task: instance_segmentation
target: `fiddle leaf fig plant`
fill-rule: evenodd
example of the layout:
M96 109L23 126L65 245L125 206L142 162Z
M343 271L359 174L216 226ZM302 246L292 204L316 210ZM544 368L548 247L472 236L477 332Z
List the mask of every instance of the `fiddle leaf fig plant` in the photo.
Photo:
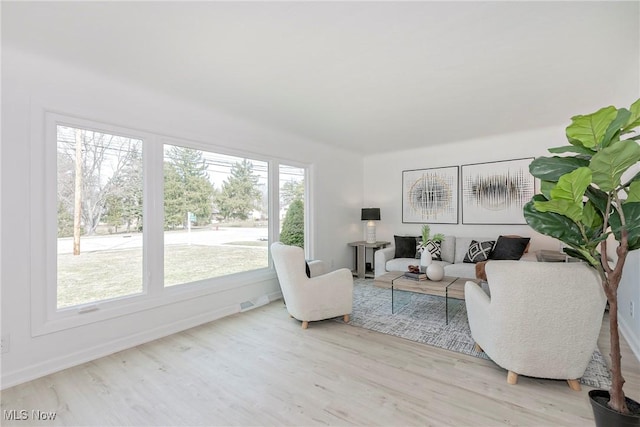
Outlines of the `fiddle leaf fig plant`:
M563 248L568 255L581 259L598 272L609 304L611 351L611 368L612 380L609 407L621 413L628 413L623 387L624 381L621 371L621 359L618 326L618 309L617 292L628 252L640 248L640 171L629 179L623 180L624 175L629 175L640 168L640 136L636 133L640 126L640 99L632 104L629 109L609 106L590 114L574 116L566 130L567 141L571 145L548 149L550 153L565 156L538 157L529 165L531 174L541 180L540 193L535 195L524 207L524 215L527 222L534 230L562 241L567 247ZM607 256L607 245L615 238L617 261L610 261Z

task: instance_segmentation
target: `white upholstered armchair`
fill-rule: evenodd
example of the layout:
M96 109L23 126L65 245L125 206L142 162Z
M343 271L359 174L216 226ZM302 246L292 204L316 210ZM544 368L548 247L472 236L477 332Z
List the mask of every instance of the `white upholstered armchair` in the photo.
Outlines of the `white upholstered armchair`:
M279 242L271 244L271 253L287 309L291 316L301 321L303 330L308 327L308 322L343 316L345 322L349 322L349 315L352 311L353 289L353 276L349 269L343 268L318 276L314 274L318 267L318 263L310 263L311 277L306 277L304 251L299 247L285 245Z
M571 389L580 390L579 378L583 375L596 347L606 303L606 298L596 271L582 263L560 263L501 261L491 261L486 264L487 281L490 289L490 298L475 282L467 282L465 286L465 297L471 334L476 343L495 363L508 371L507 382L515 385L519 374L534 377L567 380Z

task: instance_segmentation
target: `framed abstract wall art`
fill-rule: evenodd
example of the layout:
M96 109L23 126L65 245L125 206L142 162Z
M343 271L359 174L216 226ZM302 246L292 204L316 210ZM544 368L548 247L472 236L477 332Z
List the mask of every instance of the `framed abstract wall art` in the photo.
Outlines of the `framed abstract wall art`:
M475 164L462 165L461 169L462 203L462 224L526 224L522 211L525 204L531 199L534 194L535 179L529 172L529 165L534 158L519 159Z
M459 167L457 166L448 167L402 171L402 223L427 223L458 224Z

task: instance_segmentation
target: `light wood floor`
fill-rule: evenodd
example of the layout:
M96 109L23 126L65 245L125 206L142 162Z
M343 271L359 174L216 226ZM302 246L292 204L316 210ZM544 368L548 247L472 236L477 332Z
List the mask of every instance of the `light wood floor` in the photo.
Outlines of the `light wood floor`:
M594 425L586 387L580 392L571 391L565 382L520 377L517 386L507 386L505 371L488 361L447 351L332 321L312 322L307 330L301 330L299 322L289 317L282 303L278 301L245 313L232 316L27 383L2 391L2 410L56 411L55 422L2 421L2 425L279 425L296 426L319 425L380 425L384 426L427 425L476 426L519 425L543 426ZM640 365L624 342L623 358L627 394L640 399ZM600 347L604 355L608 354L607 331L603 328Z

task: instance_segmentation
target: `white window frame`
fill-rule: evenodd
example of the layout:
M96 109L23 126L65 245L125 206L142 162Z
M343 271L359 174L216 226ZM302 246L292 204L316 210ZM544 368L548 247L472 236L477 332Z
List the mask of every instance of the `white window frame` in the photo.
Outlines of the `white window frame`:
M160 135L90 120L57 112L40 107L32 108L31 118L32 128L30 146L30 194L28 210L30 214L30 228L29 232L31 277L31 329L34 337L182 301L254 284L257 281L274 279L275 275L271 258L268 267L164 288L163 258L164 254L163 182L163 144L179 145L201 150L267 162L269 166L268 182L269 192L269 244L277 240L279 229L279 215L273 216L274 205L277 213L279 202L278 176L280 163L305 169L305 254L310 258L312 235L309 228L312 219L310 181L312 165L267 156L247 151L229 149L221 146ZM144 196L143 219L143 280L142 293L59 309L57 305L57 215L50 214L57 211L57 124L143 140L143 192Z

